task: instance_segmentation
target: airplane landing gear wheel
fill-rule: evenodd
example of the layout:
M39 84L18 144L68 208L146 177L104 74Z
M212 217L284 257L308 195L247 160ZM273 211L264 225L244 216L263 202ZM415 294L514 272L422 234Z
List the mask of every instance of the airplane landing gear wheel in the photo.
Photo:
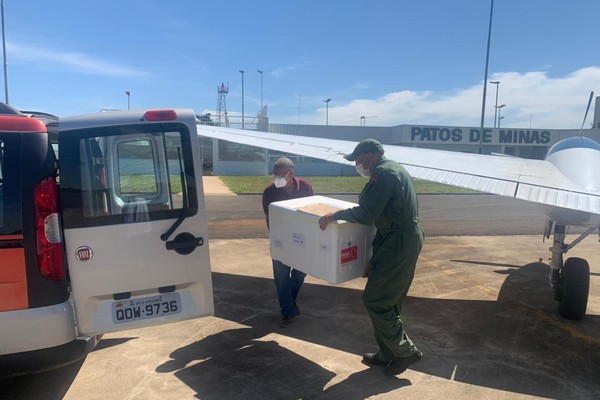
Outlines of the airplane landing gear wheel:
M572 320L578 320L582 319L586 311L589 291L590 275L589 263L583 258L572 257L567 259L561 271L561 291L559 311L564 318Z

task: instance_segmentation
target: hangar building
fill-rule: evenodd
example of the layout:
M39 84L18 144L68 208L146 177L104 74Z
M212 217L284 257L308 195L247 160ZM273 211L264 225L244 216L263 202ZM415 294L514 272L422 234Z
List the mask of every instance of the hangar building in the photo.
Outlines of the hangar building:
M275 133L314 137L349 140L357 142L365 138L372 137L385 144L484 154L499 153L518 157L534 159L543 159L551 146L562 139L579 135L579 129L499 128L468 127L431 125L401 125L389 127L359 126L269 124L265 109L261 118L255 118L244 124L245 128ZM216 140L203 138L202 143L205 164L212 165L213 175L269 175L274 163L279 157L287 156L294 161L296 174L306 176L331 176L356 175L354 167L337 164L315 159ZM600 103L596 97L596 108L592 128L582 130L582 135L600 142ZM232 121L231 116L227 126L234 128L241 128L241 122Z

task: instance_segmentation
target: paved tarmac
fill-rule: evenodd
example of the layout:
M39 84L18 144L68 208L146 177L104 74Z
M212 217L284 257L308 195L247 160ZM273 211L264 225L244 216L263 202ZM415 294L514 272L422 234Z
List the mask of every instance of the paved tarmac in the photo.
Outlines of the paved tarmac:
M537 235L541 238L546 219L537 204L499 196L480 194L465 194L457 195L429 194L419 196L421 221L427 236L448 236L523 235ZM269 238L262 207L262 195L223 196L213 195L206 197L209 237L215 239ZM357 195L319 194L351 202L358 202ZM571 229L575 233L578 229Z
M335 286L308 276L298 300L303 314L288 328L280 328L267 240L255 221L246 229L257 237L227 238L223 231L240 231L239 222L249 217L239 207L228 218L211 219L224 202L224 193L206 191L213 276L215 316L173 324L105 335L99 346L84 361L59 370L0 383L0 397L24 399L203 399L214 400L251 399L540 399L600 399L600 258L596 236L587 238L568 254L588 259L592 270L588 310L583 321L567 321L560 317L547 282L548 267L540 259L547 261L549 242L543 243L540 235L496 235L495 225L487 227L491 236L428 236L403 314L406 330L425 356L421 362L397 377L386 377L380 368L368 368L360 363L362 353L376 349L369 320L360 298L366 281L361 278ZM252 219L263 222L259 211ZM470 223L460 217L459 225Z

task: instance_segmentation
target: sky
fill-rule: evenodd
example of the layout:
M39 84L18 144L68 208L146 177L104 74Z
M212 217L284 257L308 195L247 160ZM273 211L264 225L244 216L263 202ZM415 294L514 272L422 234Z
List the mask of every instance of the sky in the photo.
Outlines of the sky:
M328 0L279 1L121 0L86 1L76 0L4 0L6 57L9 104L21 110L35 110L63 116L96 112L108 109L131 109L192 108L197 114L216 113L219 85L227 85L226 108L229 115L239 115L254 116L266 104L270 123L332 125L391 126L409 124L463 126L480 126L481 118L491 0ZM500 110L500 126L513 128L580 129L591 90L600 96L600 0L494 0L487 81L501 81L487 86L484 126L493 128L495 110ZM593 103L584 127L590 128L594 111Z

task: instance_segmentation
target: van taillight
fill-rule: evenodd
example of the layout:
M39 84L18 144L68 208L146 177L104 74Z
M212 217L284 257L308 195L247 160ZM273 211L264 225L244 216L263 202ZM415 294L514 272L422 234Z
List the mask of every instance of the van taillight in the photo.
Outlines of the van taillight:
M144 113L144 118L148 121L173 121L177 119L177 113L173 110L150 110Z
M62 245L62 237L60 227L58 212L58 191L56 177L48 177L40 182L35 189L35 213L37 244L39 267L42 274L48 278L56 280L61 280L65 279L65 269L63 264Z

